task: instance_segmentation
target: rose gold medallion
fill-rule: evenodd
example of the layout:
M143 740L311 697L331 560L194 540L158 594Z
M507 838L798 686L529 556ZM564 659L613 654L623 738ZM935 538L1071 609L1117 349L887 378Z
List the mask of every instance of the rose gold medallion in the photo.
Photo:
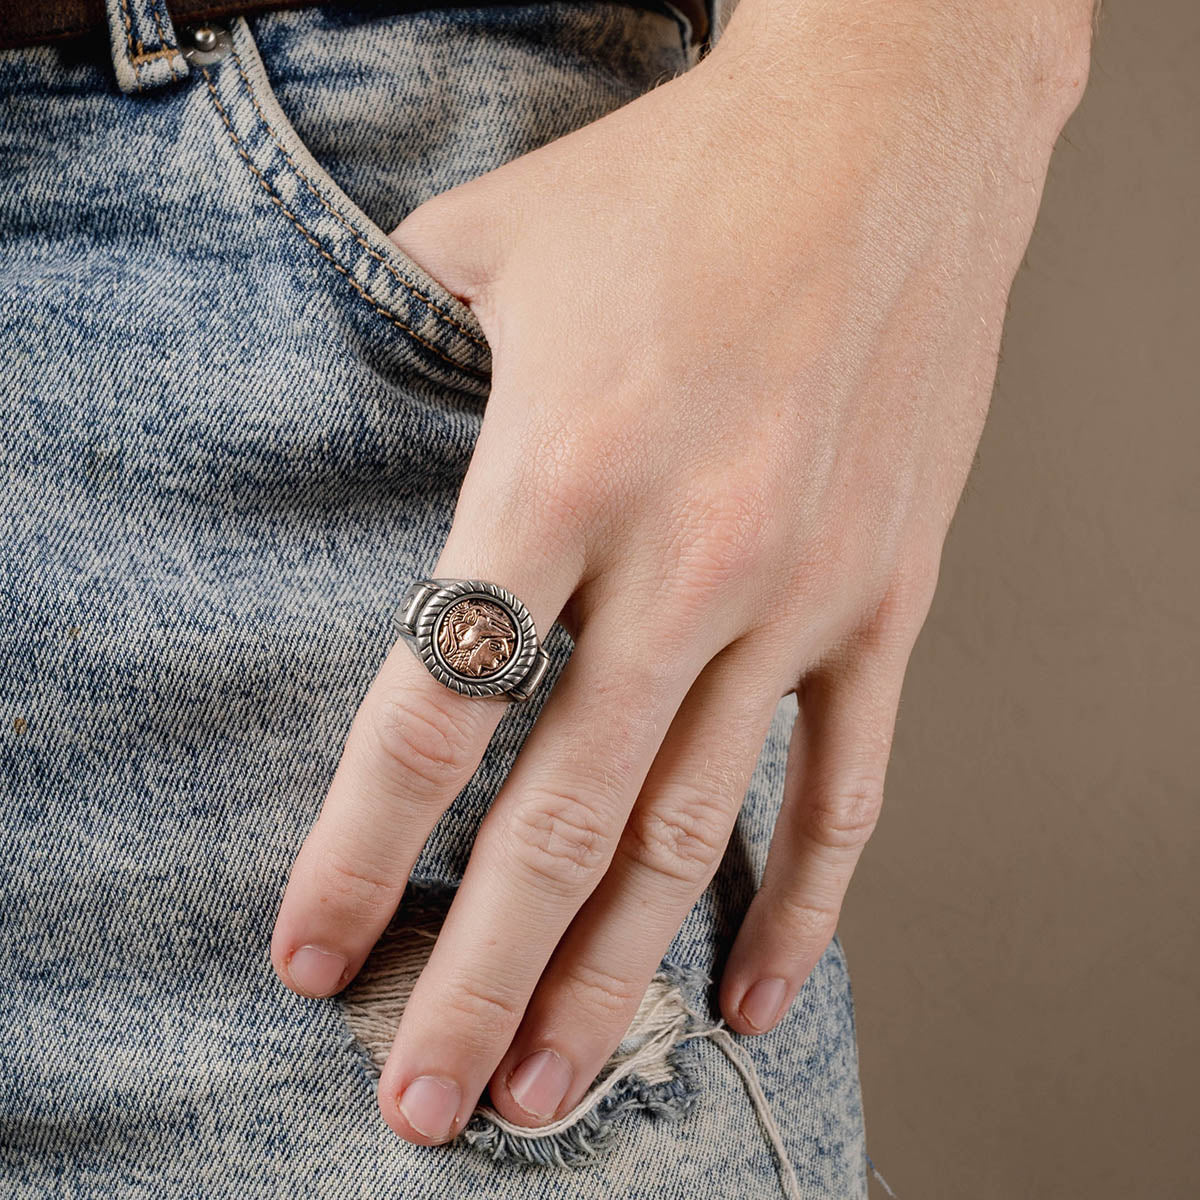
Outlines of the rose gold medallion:
M512 659L516 647L517 631L509 615L497 604L474 596L455 603L447 609L441 623L438 638L438 648L446 665L461 675L473 678L494 674Z
M424 578L410 583L393 617L393 626L439 684L471 697L494 697L516 702L527 702L546 677L551 657L540 644L531 612L516 595L498 583L486 579Z

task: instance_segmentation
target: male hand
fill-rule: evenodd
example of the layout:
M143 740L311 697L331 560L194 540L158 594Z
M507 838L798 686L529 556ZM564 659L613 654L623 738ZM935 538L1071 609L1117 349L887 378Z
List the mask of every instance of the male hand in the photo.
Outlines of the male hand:
M667 946L716 870L780 697L796 690L800 706L780 813L761 889L748 911L720 983L721 1013L738 1033L764 1032L778 1022L832 937L849 878L878 816L904 669L933 597L944 538L972 462L991 394L1007 294L1033 225L1052 144L1085 83L1090 29L1080 4L927 0L743 0L714 51L695 68L592 124L422 204L391 235L425 269L473 307L493 349L493 387L436 576L493 579L521 597L542 634L558 619L576 641L572 655L482 824L456 898L406 1010L378 1089L382 1114L402 1137L428 1145L460 1131L486 1086L503 1117L538 1126L575 1106L625 1033ZM322 811L294 863L271 947L280 978L304 994L331 994L353 978L391 917L429 831L473 774L505 707L440 686L401 641L388 656L356 716Z

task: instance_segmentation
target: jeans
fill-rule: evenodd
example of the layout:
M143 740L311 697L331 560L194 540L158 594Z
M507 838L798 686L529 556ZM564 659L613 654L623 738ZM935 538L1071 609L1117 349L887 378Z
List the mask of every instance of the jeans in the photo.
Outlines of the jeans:
M404 12L386 4L315 7L226 20L216 49L186 58L163 0L108 0L110 39L0 52L0 656L3 903L0 907L0 1194L6 1197L300 1197L849 1198L867 1195L853 1006L843 949L835 937L781 1024L755 1039L732 1034L717 1017L714 982L760 876L779 803L796 697L782 699L722 866L670 946L630 1032L577 1112L551 1130L516 1129L483 1102L454 1142L430 1149L399 1140L379 1115L374 1090L400 1011L469 854L474 833L541 705L510 705L477 774L436 825L399 911L357 980L332 999L308 1000L281 986L266 952L289 866L317 813L351 719L393 636L388 622L405 583L432 570L489 396L490 349L473 314L382 234L419 203L600 116L695 63L682 14L602 0ZM552 627L544 698L572 649L566 633Z

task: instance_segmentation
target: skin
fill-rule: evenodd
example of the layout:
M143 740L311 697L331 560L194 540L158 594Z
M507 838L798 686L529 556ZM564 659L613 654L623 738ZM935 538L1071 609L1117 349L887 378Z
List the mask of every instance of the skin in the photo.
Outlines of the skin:
M753 1035L776 1025L830 941L853 868L877 821L904 671L934 594L943 543L974 456L990 401L1007 294L1032 230L1052 147L1087 80L1092 6L1073 0L743 0L713 51L694 68L596 122L420 205L391 236L477 314L493 352L493 391L435 575L494 579L521 595L541 632L560 620L576 647L481 827L460 888L400 1025L377 1091L382 1115L400 1137L425 1145L461 1131L484 1090L506 1119L534 1128L571 1110L619 1043L668 944L717 868L779 699L794 690L800 700L780 812L761 888L746 914L720 983L720 1012L736 1032ZM414 861L436 820L474 773L505 707L444 689L399 641L362 701L320 814L294 861L270 949L280 980L302 994L334 994L355 976L397 906ZM546 1067L525 1090L513 1069L539 1050ZM304 976L302 945L333 953Z

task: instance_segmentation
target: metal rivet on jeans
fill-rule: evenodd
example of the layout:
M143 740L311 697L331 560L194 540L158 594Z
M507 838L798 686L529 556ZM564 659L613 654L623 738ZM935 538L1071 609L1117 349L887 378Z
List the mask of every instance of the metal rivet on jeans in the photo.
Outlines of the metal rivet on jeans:
M181 52L189 62L199 66L205 66L221 61L232 51L232 42L229 32L224 27L210 23L188 27L183 30Z

